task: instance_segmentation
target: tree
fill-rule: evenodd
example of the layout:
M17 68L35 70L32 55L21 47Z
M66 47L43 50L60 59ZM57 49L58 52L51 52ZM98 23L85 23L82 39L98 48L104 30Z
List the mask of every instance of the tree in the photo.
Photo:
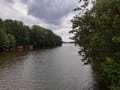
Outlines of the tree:
M62 41L62 39L58 36L55 35L52 31L41 27L36 25L35 24L32 28L32 30L30 32L30 38L31 44L38 48L43 47L57 46L61 45Z
M9 48L14 48L16 44L16 41L14 36L10 34L8 34L9 44Z
M0 51L2 51L8 48L9 44L8 36L7 35L4 30L0 29Z
M108 89L113 90L119 90L120 88L120 76L119 72L120 64L120 41L120 7L119 9L120 4L120 0L97 0L93 3L93 7L90 9L88 9L89 4L92 0L80 0L80 2L82 1L83 4L79 7L78 7L74 10L79 12L79 14L74 17L72 21L73 25L73 30L69 33L73 33L74 35L73 39L75 40L76 44L77 44L81 47L80 54L84 56L83 60L87 63L91 62L93 66L98 66L96 65L96 61L99 65L99 68L97 67L96 71L99 72L106 82L106 85Z
M8 19L3 21L4 20L0 19L1 38L2 37L3 38L0 40L3 45L2 39L3 41L4 41L8 40L7 41L4 45L7 45L6 48L13 48L18 46L21 45L24 47L26 47L28 45L32 45L36 48L48 47L51 46L57 46L61 45L62 41L62 39L58 36L54 34L51 30L47 29L44 28L37 25L33 25L31 28L28 26L23 24L23 22L15 20ZM1 49L4 50L4 48L5 47L1 46Z

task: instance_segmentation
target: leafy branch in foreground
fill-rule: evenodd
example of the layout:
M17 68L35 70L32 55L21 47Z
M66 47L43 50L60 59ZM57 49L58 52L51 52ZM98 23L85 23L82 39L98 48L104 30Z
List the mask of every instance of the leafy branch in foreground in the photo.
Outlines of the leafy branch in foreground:
M91 62L93 66L94 67L96 63L99 64L96 71L98 71L104 79L106 83L108 89L113 90L120 90L120 7L119 9L120 4L120 0L97 0L93 2L92 0L80 0L80 4L81 2L84 4L79 7L78 7L74 10L79 12L79 14L75 16L74 17L72 21L73 25L73 30L72 30L69 32L74 34L74 37L71 39L75 40L76 44L77 44L81 47L80 52L80 54L84 56L83 60L87 63ZM92 2L92 8L89 8L90 2Z

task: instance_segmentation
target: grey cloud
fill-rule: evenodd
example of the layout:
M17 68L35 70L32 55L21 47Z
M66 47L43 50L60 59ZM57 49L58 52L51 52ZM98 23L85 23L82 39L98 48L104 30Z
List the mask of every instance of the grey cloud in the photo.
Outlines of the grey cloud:
M4 0L9 3L14 3L14 0Z
M29 0L21 0L22 3L27 4Z
M15 0L4 0L7 2L13 4ZM27 4L27 2L30 0L20 0L22 3Z
M65 16L71 12L73 11L71 10L75 7L76 3L75 0L34 0L30 2L28 6L28 14L29 14L40 19L42 19L48 23L55 24L59 24L61 19L61 18Z

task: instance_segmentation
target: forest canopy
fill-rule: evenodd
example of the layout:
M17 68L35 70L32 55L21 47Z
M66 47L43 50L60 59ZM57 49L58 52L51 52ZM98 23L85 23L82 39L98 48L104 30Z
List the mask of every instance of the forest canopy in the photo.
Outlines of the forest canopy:
M28 26L23 24L23 22L15 20L11 20L11 19L4 20L0 19L0 51L3 51L7 49L16 48L16 47L21 45L24 46L29 45L33 45L35 49L36 48L49 47L58 46L62 44L62 40L61 37L58 36L54 34L51 30L41 27L37 25L34 25L31 27Z

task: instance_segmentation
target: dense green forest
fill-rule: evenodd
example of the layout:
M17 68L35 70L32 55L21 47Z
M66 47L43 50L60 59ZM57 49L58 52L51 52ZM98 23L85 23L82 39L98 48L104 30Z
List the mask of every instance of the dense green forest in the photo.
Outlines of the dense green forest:
M84 55L83 62L84 60L85 64L90 63L93 67L93 68L96 72L97 76L97 80L101 82L101 81L106 83L106 88L107 86L108 90L120 90L120 0L81 0L79 1L83 3L81 4L77 8L73 9L79 13L75 16L74 17L72 21L73 25L73 29L69 32L74 34L74 37L72 37L73 41L74 39L76 43L77 44L81 47L79 52L83 57ZM93 5L91 9L90 6L90 5Z
M3 51L9 49L13 49L14 47L14 49L21 45L24 46L29 45L33 45L35 49L36 48L49 47L58 46L62 44L62 40L61 37L60 37L56 35L50 30L44 28L37 25L34 25L31 27L24 25L23 22L15 20L9 20L11 19L4 20L0 19L0 51Z

